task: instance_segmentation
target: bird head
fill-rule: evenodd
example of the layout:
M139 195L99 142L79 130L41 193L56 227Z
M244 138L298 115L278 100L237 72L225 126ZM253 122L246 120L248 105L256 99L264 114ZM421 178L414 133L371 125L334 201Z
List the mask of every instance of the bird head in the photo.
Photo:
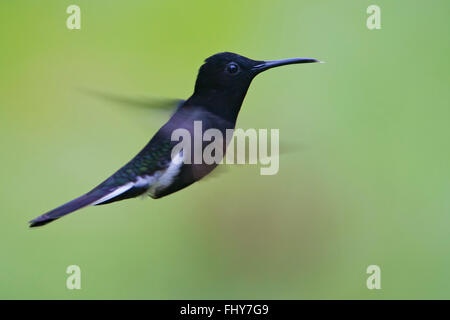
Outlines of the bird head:
M195 88L195 92L199 93L203 92L211 94L213 92L232 94L238 94L243 92L245 94L251 82L255 76L262 72L272 68L290 64L295 64L321 62L319 60L307 58L297 58L269 61L253 60L237 54L228 52L224 52L213 55L206 59L204 64L200 67Z

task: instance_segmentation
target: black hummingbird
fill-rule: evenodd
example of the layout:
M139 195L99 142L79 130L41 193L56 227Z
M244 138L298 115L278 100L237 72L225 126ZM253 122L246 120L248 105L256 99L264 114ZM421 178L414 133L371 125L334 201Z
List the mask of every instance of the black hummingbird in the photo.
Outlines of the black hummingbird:
M266 70L283 65L322 62L316 59L304 58L298 58L270 61L263 61L253 60L234 53L225 52L216 54L206 59L204 64L200 67L195 86L194 92L188 100L180 102L175 112L171 117L158 131L141 151L128 163L99 185L87 193L30 221L30 227L42 226L74 211L87 206L105 204L129 198L133 198L146 193L153 198L160 198L184 188L201 179L213 170L218 164L195 163L181 158L179 154L173 157L172 150L178 142L171 140L172 132L180 128L193 132L194 121L202 121L203 131L212 128L220 130L224 136L227 129L234 129L238 114L252 79L258 74ZM225 154L226 144L222 153Z

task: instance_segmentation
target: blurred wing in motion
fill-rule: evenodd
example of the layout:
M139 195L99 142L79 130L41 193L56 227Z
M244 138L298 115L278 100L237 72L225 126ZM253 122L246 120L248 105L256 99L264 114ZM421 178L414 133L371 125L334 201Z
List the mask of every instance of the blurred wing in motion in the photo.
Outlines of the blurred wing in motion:
M281 140L279 148L279 156L283 156L300 152L306 148L303 145L285 142ZM224 163L220 164L210 173L200 181L209 181L210 178L214 178L228 172L233 165L232 164L228 164ZM249 147L247 143L244 154L236 154L239 153L235 151L234 164L237 164L237 158L239 156L247 162L244 163L248 164ZM270 151L270 146L269 149Z
M87 94L93 97L120 104L125 105L147 109L167 111L171 112L175 112L185 101L180 99L160 98L154 97L140 97L142 98L126 96L125 95L88 89L82 89L82 92Z

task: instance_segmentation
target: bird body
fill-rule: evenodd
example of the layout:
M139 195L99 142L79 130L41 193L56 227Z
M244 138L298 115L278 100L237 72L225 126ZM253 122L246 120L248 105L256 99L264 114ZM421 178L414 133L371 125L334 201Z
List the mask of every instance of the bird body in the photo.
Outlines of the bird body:
M192 159L195 154L195 142L192 140L191 159L186 159L187 153L180 152L173 154L173 150L178 143L172 136L175 130L182 129L195 134L195 123L200 122L203 130L216 129L225 136L227 130L235 128L237 117L249 86L254 76L263 71L276 66L295 63L320 62L314 59L291 59L275 61L258 61L249 59L233 53L219 53L205 60L205 64L200 68L193 95L179 105L176 111L151 139L145 147L130 161L115 173L99 185L87 193L30 221L30 227L34 227L44 225L74 211L87 206L105 204L146 194L153 198L159 198L180 190L201 179L208 174L216 167L217 163L210 164L203 162L198 163ZM222 155L225 154L227 143L223 143ZM201 152L205 149L207 142L203 141L201 147ZM191 139L196 135L190 134Z

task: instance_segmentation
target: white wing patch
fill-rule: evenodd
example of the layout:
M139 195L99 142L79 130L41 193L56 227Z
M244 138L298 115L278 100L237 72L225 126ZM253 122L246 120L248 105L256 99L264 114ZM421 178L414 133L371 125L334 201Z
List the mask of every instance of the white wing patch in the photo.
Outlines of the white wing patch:
M180 168L182 165L184 161L183 157L182 152L180 152L173 158L169 166L166 170L160 177L157 182L160 186L165 187L169 186L173 181L175 177L179 172Z
M118 187L112 191L108 194L94 202L90 205L96 205L114 198L123 193L129 190L134 187L142 187L147 186L149 187L147 192L150 196L154 196L156 192L162 190L171 185L174 179L179 172L181 167L183 164L183 158L182 151L171 160L171 162L166 170L157 172L151 176L147 175L142 177L140 176L137 177L136 181L129 182L123 185Z
M184 162L184 158L182 152L180 152L172 159L170 164L166 170L162 172L159 172L152 176L147 178L153 178L155 183L150 184L149 190L147 191L149 195L153 197L156 193L156 192L166 188L171 185L174 179L179 172L181 167Z
M91 205L96 205L100 203L104 202L113 198L127 191L132 188L135 184L134 182L130 182L126 184L119 187L115 189L110 193L106 195L98 200L92 203Z

